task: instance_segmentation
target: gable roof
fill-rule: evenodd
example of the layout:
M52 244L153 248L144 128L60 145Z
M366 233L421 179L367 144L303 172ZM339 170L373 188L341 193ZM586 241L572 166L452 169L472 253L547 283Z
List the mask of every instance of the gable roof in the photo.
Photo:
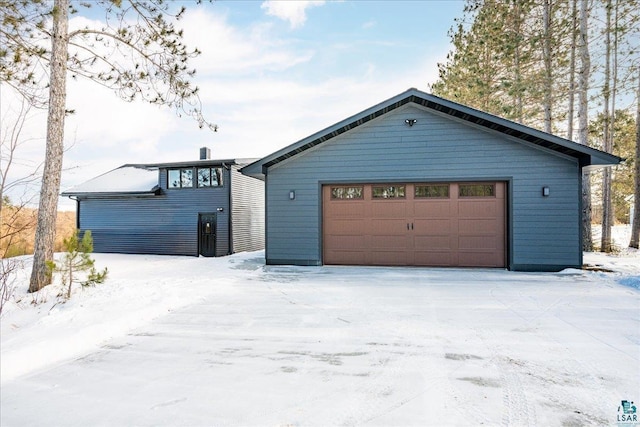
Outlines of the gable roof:
M159 169L202 166L208 167L236 165L247 165L256 159L234 159L216 160L206 159L192 161L149 164L126 164L73 187L61 193L62 196L88 197L140 197L157 195L160 191L159 182Z
M407 104L412 103L471 123L524 141L531 144L538 146L578 159L582 167L598 167L618 164L622 159L614 155L592 148L571 141L470 107L411 88L404 92L365 110L269 155L241 169L243 174L263 179L268 168L318 145Z

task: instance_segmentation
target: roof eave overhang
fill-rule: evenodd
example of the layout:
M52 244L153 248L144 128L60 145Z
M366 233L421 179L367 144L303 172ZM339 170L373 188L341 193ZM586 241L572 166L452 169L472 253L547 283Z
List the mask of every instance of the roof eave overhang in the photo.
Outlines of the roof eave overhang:
M406 104L412 103L426 108L485 128L492 131L501 133L550 150L578 159L582 167L592 169L619 164L622 159L616 156L588 147L580 145L572 141L528 127L488 113L414 89L409 90L325 129L286 147L241 169L244 174L264 179L269 167L288 159L352 129L379 117Z
M618 164L624 160L624 159L614 155L607 153L602 152L607 156L600 155L596 156L591 156L588 162L581 163L583 170L587 171L591 171L610 166L614 166Z
M152 197L156 196L160 194L160 190L159 186L156 186L150 190L146 191L124 191L120 192L116 191L112 192L65 192L61 193L61 196L68 197L74 197L80 199L86 199L123 198L129 198Z
M187 161L173 162L150 164L129 164L122 166L135 167L161 169L182 167L207 166L220 166L243 165L247 165L259 159L251 158L243 158L241 159L206 159Z

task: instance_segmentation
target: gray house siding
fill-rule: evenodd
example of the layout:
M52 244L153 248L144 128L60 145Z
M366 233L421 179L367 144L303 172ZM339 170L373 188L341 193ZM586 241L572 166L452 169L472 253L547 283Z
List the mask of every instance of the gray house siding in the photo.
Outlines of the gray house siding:
M267 264L322 265L322 225L321 186L330 183L356 183L470 181L505 181L508 186L508 243L509 267L518 270L554 269L581 265L582 255L579 246L579 217L580 169L577 160L439 113L412 104L400 107L269 168L266 178L267 216ZM412 127L405 126L404 120L410 117L418 120ZM543 186L550 187L550 197L542 197ZM295 200L289 200L289 190L295 190Z
M231 183L229 171L225 169L224 183L223 187L180 189L167 189L167 169L159 169L160 195L148 197L129 197L83 198L79 199L79 227L81 231L91 230L94 241L94 251L100 252L187 255L198 256L198 213L217 213L216 255L220 256L230 254L229 205L229 192L227 186Z
M234 252L264 250L265 242L265 199L264 194L265 190L265 186L263 181L246 176L239 172L240 166L234 164L231 168L231 196L232 216L231 229L233 246L232 251Z

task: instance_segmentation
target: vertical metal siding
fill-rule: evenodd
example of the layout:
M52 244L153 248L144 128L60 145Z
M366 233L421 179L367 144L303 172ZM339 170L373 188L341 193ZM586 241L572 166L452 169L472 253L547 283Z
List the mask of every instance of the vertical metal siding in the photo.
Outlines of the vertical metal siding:
M554 268L558 266L580 266L580 257L578 217L579 213L579 167L577 161L559 156L476 126L411 105L407 105L332 139L316 148L271 167L268 172L267 195L268 263L292 263L310 265L321 263L321 183L344 182L383 182L404 180L412 182L426 181L501 180L510 182L510 249L511 265L515 268ZM543 198L540 191L543 186L551 187L551 195ZM408 116L418 120L413 127L406 126L404 121ZM289 190L296 190L296 200L288 200Z
M223 187L182 189L167 189L166 169L160 169L160 177L161 195L152 197L124 197L97 199L83 199L79 201L79 221L81 230L91 230L94 240L94 251L99 252L181 255L198 256L198 213L217 213L217 230L216 255L221 256L230 253L229 240L229 209L230 174L226 169ZM221 207L222 212L216 212Z
M252 251L264 249L265 239L265 186L263 181L250 177L244 175L239 172L240 166L234 165L231 170L231 196L232 214L231 218L232 236L232 252Z

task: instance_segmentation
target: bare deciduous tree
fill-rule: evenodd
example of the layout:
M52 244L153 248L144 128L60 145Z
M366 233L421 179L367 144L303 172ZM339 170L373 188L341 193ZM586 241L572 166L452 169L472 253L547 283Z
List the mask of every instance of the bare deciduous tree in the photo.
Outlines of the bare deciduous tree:
M41 165L28 163L18 155L21 147L32 140L23 138L22 134L26 122L30 116L31 105L23 99L19 107L3 117L3 123L1 124L0 175L0 256L6 258L15 239L27 230L32 228L35 224L35 219L29 207L34 198L30 193L30 189L40 177ZM13 174L15 166L24 166L29 165L27 172ZM8 193L12 193L14 200L9 199Z
M23 100L18 109L10 114L12 123L2 123L0 132L2 136L0 152L0 287L0 313L12 295L16 285L16 275L23 267L23 261L13 258L7 259L17 238L35 225L35 217L28 205L32 201L25 190L25 196L14 202L10 201L7 192L20 189L26 189L39 178L40 167L36 166L21 176L11 177L10 175L14 166L20 161L18 154L19 148L27 141L21 136L31 108L27 101Z
M128 101L139 98L154 104L165 105L195 118L200 126L215 130L216 126L203 118L197 88L190 83L196 71L187 67L188 60L200 54L197 49L189 51L182 41L183 34L167 19L180 19L186 10L183 6L166 0L104 0L71 4L69 0L18 0L0 3L0 33L4 45L0 53L0 79L13 86L34 104L45 101L48 111L46 146L46 158L40 195L33 267L29 291L34 292L51 282L46 263L52 259L64 142L64 121L66 110L67 73L74 77L83 77L114 90L118 96ZM69 15L78 11L74 7L94 7L103 10L105 18L101 26L69 30ZM48 88L48 97L38 93L42 82ZM40 82L43 65L49 77Z

